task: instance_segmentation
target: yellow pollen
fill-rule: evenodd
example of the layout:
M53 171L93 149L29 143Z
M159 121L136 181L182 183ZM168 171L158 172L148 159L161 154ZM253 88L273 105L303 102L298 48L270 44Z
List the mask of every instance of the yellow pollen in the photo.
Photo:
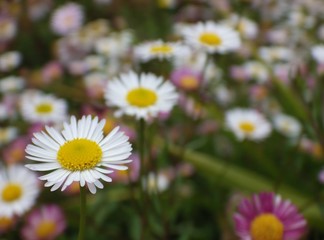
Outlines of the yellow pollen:
M57 154L58 163L59 162L63 168L72 171L81 171L94 168L102 159L102 150L99 145L95 142L87 139L75 139L65 143L65 144L61 146Z
M51 104L45 103L41 103L43 104L39 104L36 108L36 111L41 114L47 114L51 112L52 112L53 108Z
M242 131L249 134L250 133L252 133L255 129L255 125L253 123L246 121L244 121L240 123L239 126Z
M195 77L189 76L185 76L181 78L181 86L186 89L190 90L195 89L198 87L198 81Z
M172 53L172 49L173 51L172 47L166 44L160 44L162 45L158 45L151 47L150 51L152 52L150 53L154 53L156 54L160 53L163 54L167 54Z
M49 220L45 220L38 225L36 229L36 235L41 239L49 237L54 233L56 229L56 225L54 221Z
M283 238L284 227L282 223L277 217L272 214L262 214L258 216L252 221L250 230L252 237L253 240L282 240Z
M222 42L222 40L217 34L209 32L204 32L206 33L201 34L199 40L204 44L212 46L219 46Z
M140 87L132 90L128 93L126 98L130 105L137 106L135 107L143 108L148 107L155 104L157 100L157 96L155 92L149 89L143 88Z
M4 188L2 192L2 197L3 201L8 202L12 202L20 198L22 194L22 189L20 185L13 183L8 183Z

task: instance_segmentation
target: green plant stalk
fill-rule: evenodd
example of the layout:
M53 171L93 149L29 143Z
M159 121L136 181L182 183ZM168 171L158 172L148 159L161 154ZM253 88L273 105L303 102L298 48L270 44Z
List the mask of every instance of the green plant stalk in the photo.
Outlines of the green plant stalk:
M263 191L273 191L273 183L267 179L254 172L232 165L220 160L201 153L199 153L189 150L184 150L181 148L171 144L170 143L168 148L171 153L194 165L200 172L215 180L219 175L222 179L218 183L247 193L251 193ZM300 208L302 208L306 205L308 207L303 209L303 213L309 224L319 230L324 231L323 227L324 223L320 210L311 198L300 193L294 189L286 185L282 184L277 192L279 194L285 198L289 199Z
M79 233L78 240L84 240L85 238L85 233L86 215L86 188L80 186L80 218L79 229Z

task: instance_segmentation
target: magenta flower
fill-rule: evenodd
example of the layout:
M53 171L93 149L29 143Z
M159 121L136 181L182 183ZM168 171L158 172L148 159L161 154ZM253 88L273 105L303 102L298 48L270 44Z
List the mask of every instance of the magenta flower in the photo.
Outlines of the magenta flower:
M298 211L296 207L288 200L283 200L280 196L270 192L266 192L264 193L254 194L251 199L244 198L238 206L238 211L234 215L236 233L240 238L242 240L299 240L306 230L307 223L303 216Z
M60 207L53 205L47 205L33 211L27 218L27 222L22 229L22 238L26 240L52 240L57 238L61 234L62 234L66 227L66 222L65 217Z

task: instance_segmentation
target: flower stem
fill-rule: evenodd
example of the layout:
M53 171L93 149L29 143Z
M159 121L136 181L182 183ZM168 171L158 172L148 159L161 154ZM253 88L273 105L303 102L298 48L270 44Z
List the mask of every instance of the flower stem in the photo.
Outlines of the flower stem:
M84 234L85 236L85 232L86 214L86 188L84 187L80 187L80 218L79 229L79 233L78 240L83 240L85 239Z

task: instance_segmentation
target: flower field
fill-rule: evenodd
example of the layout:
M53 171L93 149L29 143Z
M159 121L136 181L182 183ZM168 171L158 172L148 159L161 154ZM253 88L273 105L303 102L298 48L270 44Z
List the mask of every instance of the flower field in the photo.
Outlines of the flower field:
M0 240L68 240L72 239L123 240L324 240L324 5L322 0L87 0L78 1L47 0L0 0Z

